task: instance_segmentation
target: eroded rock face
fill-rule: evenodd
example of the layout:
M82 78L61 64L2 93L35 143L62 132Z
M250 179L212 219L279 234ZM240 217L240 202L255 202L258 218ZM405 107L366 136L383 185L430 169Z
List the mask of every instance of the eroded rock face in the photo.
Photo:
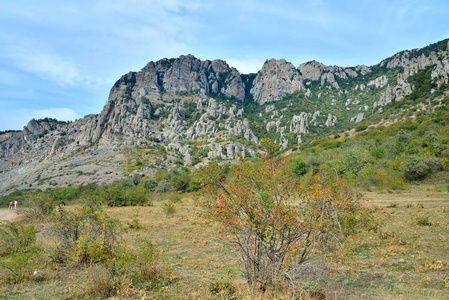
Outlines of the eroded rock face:
M31 120L22 131L9 134L0 140L0 192L11 186L23 186L37 181L37 174L46 174L49 179L59 175L58 170L67 167L63 162L67 158L69 165L84 165L92 161L91 167L99 169L97 157L114 151L122 146L163 147L172 156L166 162L160 157L156 158L160 167L169 168L174 159L188 165L192 162L191 143L210 148L202 159L231 159L256 155L258 139L253 130L265 130L276 135L276 140L284 148L289 147L289 141L299 144L318 128L337 126L341 123L360 122L390 103L400 101L414 90L407 77L426 69L437 87L449 83L449 57L447 49L440 45L431 51L414 50L401 52L373 67L361 66L350 68L330 66L314 61L302 64L297 68L285 60L268 59L253 80L244 80L252 86L246 88L238 71L222 60L202 61L190 55L150 62L140 72L130 72L122 76L111 89L108 102L98 115L89 115L72 123L59 122L55 120ZM251 94L257 104L266 106L256 110L257 116L251 115L252 111L237 101L245 99L245 90ZM301 91L298 98L285 103L285 107L279 107L276 102L287 94ZM376 93L376 101L364 94L370 92ZM249 120L259 120L261 127L257 128ZM115 169L109 169L109 174L123 167L119 162ZM65 182L77 180L72 173ZM215 96L235 97L232 101ZM50 165L54 171L47 171ZM157 166L154 161L150 167Z
M284 59L278 60L272 59L266 61L254 80L253 85L250 92L258 104L264 104L268 102L280 100L288 93L292 93L300 90L304 88L302 81L302 78L295 67Z
M379 100L373 104L373 110L379 110L384 106L394 101L400 101L407 95L411 94L414 88L407 80L408 77L416 74L421 70L432 67L431 76L431 80L435 82L438 87L449 82L449 40L446 49L437 49L427 54L423 53L417 55L421 49L408 50L400 52L392 57L382 61L378 66L393 69L399 67L403 67L403 72L397 75L397 84L392 87L388 84L386 91L381 95Z
M308 120L310 116L310 114L303 112L298 116L296 114L292 119L290 125L290 131L294 133L308 133L309 131L309 127Z
M185 92L198 92L202 94L209 94L214 93L243 100L245 96L245 87L237 70L230 67L224 60L202 61L191 55L187 55L174 59L164 59L157 62L151 62L139 72L130 72L119 80L114 87L119 87L124 85L134 93L132 96L135 97L158 94L162 90L170 93Z
M250 91L257 103L262 105L269 102L281 100L287 94L306 89L305 97L309 97L313 94L307 87L310 83L316 81L320 82L320 86L328 86L335 89L340 89L337 79L345 80L369 73L371 69L365 66L358 66L354 68L346 68L335 66L325 66L324 64L314 61L301 64L297 69L284 59L272 59L266 61L254 81Z
M338 120L336 116L332 114L329 113L327 119L325 123L325 126L328 127L335 126L337 124Z
M365 66L358 66L354 68L347 68L335 66L327 66L319 62L313 61L304 63L299 66L298 69L302 75L304 81L319 81L321 86L328 84L334 88L338 89L339 87L336 78L345 80L356 77L360 75L365 75L371 71L369 67Z
M368 82L367 85L368 86L374 86L376 88L381 88L385 86L388 82L388 79L386 75L383 75L373 80Z

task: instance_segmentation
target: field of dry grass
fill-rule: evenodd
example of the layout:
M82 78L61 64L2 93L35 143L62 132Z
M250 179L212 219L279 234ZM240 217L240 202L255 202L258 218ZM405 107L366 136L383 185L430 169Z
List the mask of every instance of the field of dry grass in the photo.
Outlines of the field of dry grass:
M392 194L366 193L375 212L376 218L384 225L378 233L365 233L360 244L355 250L353 263L340 266L342 271L315 287L325 293L329 299L449 299L449 282L445 284L445 279L449 274L449 193L442 186L411 186L410 191ZM144 207L123 207L105 209L109 215L120 220L126 230L122 243L134 244L139 238L148 239L158 246L163 255L163 265L171 272L173 279L170 284L153 291L138 290L126 298L145 299L291 299L291 294L252 295L247 288L238 263L238 253L229 246L217 240L217 229L206 223L197 215L194 200L190 195L185 195L180 202L175 203L176 209L173 215L166 215L165 199L154 200L154 206ZM74 267L70 264L64 267L49 263L43 254L35 266L38 276L21 284L13 284L3 283L0 287L0 299L90 299L85 293L91 279L98 267L94 266ZM40 233L38 240L42 248L47 249L49 240ZM138 220L139 229L128 228L132 220ZM6 274L6 270L0 270L1 277Z

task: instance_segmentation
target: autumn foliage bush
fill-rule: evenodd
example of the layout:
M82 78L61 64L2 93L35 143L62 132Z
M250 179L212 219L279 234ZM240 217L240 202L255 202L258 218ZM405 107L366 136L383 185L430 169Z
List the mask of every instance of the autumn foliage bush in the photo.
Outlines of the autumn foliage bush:
M314 176L313 185L303 186L297 183L291 173L289 158L272 156L270 151L262 159L253 162L244 161L232 170L226 178L222 176L223 172L220 167L206 167L202 169L205 196L198 201L204 216L222 225L226 237L231 237L229 242L235 244L239 250L246 278L251 287L262 290L287 286L300 287L299 280L304 273L327 270L326 268L339 260L347 258L360 229L376 229L364 200L359 197L346 181L339 178L334 174L323 170Z

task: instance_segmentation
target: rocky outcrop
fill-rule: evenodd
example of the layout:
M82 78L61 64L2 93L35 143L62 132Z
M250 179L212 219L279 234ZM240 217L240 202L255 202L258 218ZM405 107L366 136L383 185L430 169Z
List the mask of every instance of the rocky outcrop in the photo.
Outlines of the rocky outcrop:
M321 86L328 86L336 89L340 88L337 80L347 80L371 72L370 68L363 66L358 66L354 68L346 68L335 66L325 66L324 64L314 61L304 63L295 69L295 67L284 59L277 60L273 59L266 61L254 80L253 85L250 91L257 103L262 105L269 102L281 100L287 94L306 89L305 97L310 97L312 94L310 89L307 89L311 82L318 81Z
M346 80L350 78L354 78L360 75L364 75L372 71L366 66L358 66L354 68L347 68L335 66L327 66L321 63L314 61L304 63L299 66L298 69L302 75L304 81L310 80L311 81L319 81L321 86L328 84L333 87L337 89L339 88L336 78Z
M412 88L410 84L404 79L402 74L399 74L397 78L397 85L392 88L388 85L384 93L382 93L378 101L373 103L373 111L387 105L394 101L400 101L407 95L412 94Z
M327 127L335 126L337 124L338 120L336 116L334 115L329 113L326 121L324 125Z
M211 149L208 153L208 158L211 159L217 158L226 159L235 159L244 158L248 156L252 156L253 157L257 155L255 151L247 148L248 147L236 145L232 143L223 144L217 143L211 143L207 145Z
M449 40L428 46L427 49L418 49L403 51L398 53L392 57L382 61L378 66L382 68L393 69L398 68L402 68L403 72L397 75L397 84L393 87L388 85L386 91L382 93L379 100L373 104L373 110L381 110L382 107L394 101L400 101L407 95L411 94L414 88L407 80L408 77L416 74L421 70L431 67L431 79L439 87L444 84L449 83ZM434 52L429 50L435 48Z
M239 73L236 69L231 67L223 60L206 61L202 61L191 55L187 55L174 59L165 59L155 62L150 62L139 72L131 72L123 76L115 84L110 94L110 99L128 95L137 100L148 95L157 95L160 91L164 91L168 93L197 92L201 94L218 94L243 100L245 96L245 87Z
M257 103L262 105L268 102L280 100L288 93L292 93L300 90L304 88L302 81L302 78L295 67L284 59L278 60L272 59L266 61L254 80L253 85L250 91Z
M303 112L299 115L300 116L294 115L293 117L290 124L290 131L294 133L307 133L309 132L309 128L308 119L310 116L310 114Z
M237 70L221 60L208 61L202 61L191 55L187 55L174 59L164 59L157 62L150 62L139 72L131 72L124 75L114 85L110 93L109 100L96 120L85 129L94 140L98 140L104 137L111 138L116 134L120 134L151 138L168 142L179 141L181 132L185 130L185 125L183 112L179 105L171 108L168 121L171 129L162 130L153 130L151 118L153 115L158 116L162 113L161 109L154 109L148 97L164 91L171 94L182 93L217 94L242 100L245 96L245 87ZM164 106L170 106L166 102Z
M361 122L364 118L365 114L363 113L358 113L358 114L350 119L350 122L353 122L357 123Z
M140 72L130 72L122 76L111 89L107 103L98 115L89 115L72 123L59 122L51 119L32 120L20 131L0 136L0 192L12 186L24 187L28 185L37 185L41 177L56 178L69 166L75 166L78 171L91 173L91 180L95 179L95 170L107 169L110 174L120 174L125 158L119 155L113 168L100 163L113 161L108 155L121 147L139 146L145 149L156 149L165 153L156 155L153 161L148 162L148 173L157 168L170 168L174 163L188 165L198 162L199 155L191 149L202 147L200 165L211 159L234 159L247 156L256 156L259 140L253 129L257 128L257 134L267 130L283 148L288 148L290 142L299 144L310 139L311 133L315 136L326 133L327 127L352 125L368 118L392 102L400 101L416 89L409 77L423 71L432 81L435 90L449 83L449 53L447 47L448 40L426 48L401 52L375 66L359 66L349 68L325 65L315 61L302 64L297 68L284 59L267 60L257 75L243 75L245 85L239 72L221 60L200 60L191 55L148 63ZM69 173L60 183L75 182L79 177ZM240 103L243 99L250 102L251 96L260 107ZM279 101L286 95L299 92L279 106Z
M382 76L375 78L377 79L372 80L367 83L367 86L374 86L376 88L381 88L385 86L388 82L388 79L386 75L382 75Z

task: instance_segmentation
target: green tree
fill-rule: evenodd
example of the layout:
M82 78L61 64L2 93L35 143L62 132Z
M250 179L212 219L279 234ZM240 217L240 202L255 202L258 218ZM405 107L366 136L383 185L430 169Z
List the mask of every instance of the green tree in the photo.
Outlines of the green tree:
M369 157L363 148L357 147L351 148L344 152L341 167L341 171L345 174L349 174L357 176L361 170L369 164Z
M298 156L293 159L291 169L292 167L292 172L297 175L304 175L306 172L306 165L302 157Z
M413 156L409 156L401 167L405 178L411 181L423 180L436 171L440 170L442 167L441 161L437 158L429 157L426 158L415 155L411 155Z

